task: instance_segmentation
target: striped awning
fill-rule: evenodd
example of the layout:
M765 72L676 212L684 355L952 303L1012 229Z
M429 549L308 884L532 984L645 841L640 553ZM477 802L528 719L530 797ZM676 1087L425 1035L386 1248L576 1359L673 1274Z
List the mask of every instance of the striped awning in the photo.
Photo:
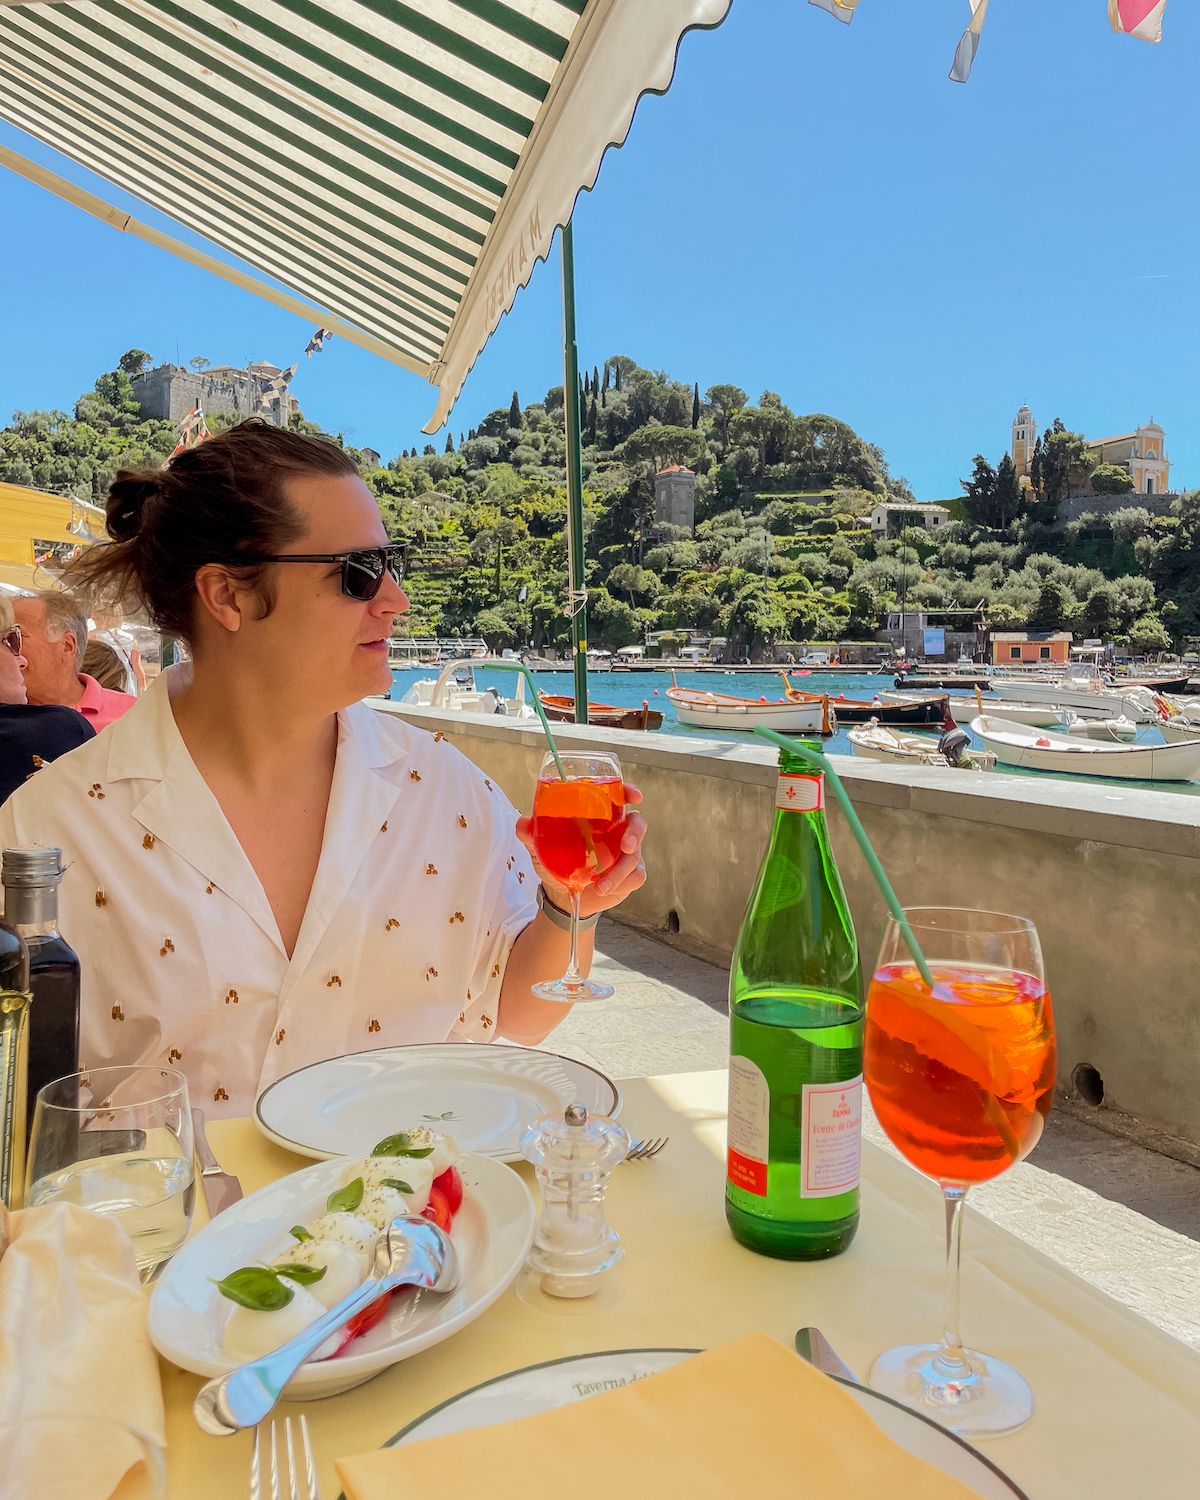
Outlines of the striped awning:
M478 353L570 213L578 191L593 184L607 146L623 142L640 95L668 87L683 31L719 24L731 0L58 0L0 0L0 116L164 213L289 289L290 294L153 230L6 149L0 161L130 233L158 242L429 379L441 393L428 432L443 423Z

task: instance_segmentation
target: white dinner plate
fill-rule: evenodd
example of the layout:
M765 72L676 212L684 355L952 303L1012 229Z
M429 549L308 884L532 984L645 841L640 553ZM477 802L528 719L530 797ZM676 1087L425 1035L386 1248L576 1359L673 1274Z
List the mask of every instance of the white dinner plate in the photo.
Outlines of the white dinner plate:
M457 1291L443 1296L402 1290L393 1296L386 1317L333 1358L301 1367L285 1392L290 1399L318 1398L348 1390L390 1366L445 1339L480 1316L507 1289L524 1264L534 1233L535 1211L526 1185L512 1169L490 1158L466 1154L458 1164L464 1183L464 1201L453 1222L452 1237L463 1275ZM340 1159L323 1162L287 1176L232 1205L190 1239L164 1269L154 1289L149 1308L149 1331L154 1345L171 1363L208 1378L237 1367L222 1351L223 1329L234 1306L212 1284L237 1268L275 1259L290 1244L290 1226L310 1222L324 1212L327 1196L344 1182L347 1164Z
M384 1445L391 1446L532 1416L608 1390L616 1389L673 1366L698 1351L660 1348L615 1351L573 1357L529 1367L497 1378L461 1393L414 1420ZM872 1390L841 1382L888 1437L904 1450L959 1481L981 1500L1028 1500L1023 1491L984 1456L932 1420ZM530 1454L531 1471L536 1473L536 1454Z
M521 1159L520 1141L527 1127L543 1115L578 1100L592 1113L616 1117L622 1103L616 1085L602 1073L574 1060L536 1049L496 1044L476 1046L451 1043L382 1048L320 1061L269 1084L255 1104L255 1123L269 1139L294 1152L319 1159L368 1153L380 1139L404 1125L426 1124L453 1137L462 1150L509 1161Z

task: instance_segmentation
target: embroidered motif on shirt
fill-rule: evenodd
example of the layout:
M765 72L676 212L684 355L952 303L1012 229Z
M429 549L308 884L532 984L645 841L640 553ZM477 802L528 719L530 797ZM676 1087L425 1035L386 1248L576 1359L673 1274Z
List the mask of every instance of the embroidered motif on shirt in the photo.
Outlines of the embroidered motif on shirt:
M458 825L463 829L467 828L468 824L464 815L460 813L457 819Z
M399 920L391 916L385 924L385 932L393 930L400 926Z
M214 1102L228 1101L229 1096L223 1086L218 1086L213 1095Z
M419 771L415 769L411 769L409 773L410 777L413 781L420 782L422 778Z
M523 884L525 877L525 871L517 871L517 878L518 882Z
M445 739L444 733L440 731L436 731L433 736L434 743L438 743Z
M484 1014L481 1018L481 1023L484 1030L490 1029L493 1024L492 1018Z
M381 1024L377 1019L371 1018L367 1027L368 1033L379 1033L381 1030Z
M281 1045L286 1035L286 1030L281 1027L276 1034L274 1040L275 1045L277 1046Z
M95 798L102 801L106 795L100 783L93 783L88 792L89 797ZM39 759L34 756L35 762Z
M169 936L164 938L163 943L159 951L161 956L165 956L169 953L172 953L176 950L172 940Z
M425 975L427 981L438 976L438 970L431 965L426 968Z
M436 876L438 872L437 868L432 863L428 863L425 868L425 874L428 876Z
M489 778L484 777L484 784L489 790L493 790L493 785Z
M227 1005L233 1004L235 1005L240 1003L240 998L237 990L233 987L229 987L224 998L224 1003Z
M460 1011L458 1018L459 1024L465 1024L466 1020L466 1016L465 1011Z
M123 1021L125 1018L123 1010L119 1003L112 1006L111 1015L112 1019L116 1021Z
M142 847L147 850L152 850L156 842L155 836L146 832L142 841Z
M103 888L97 888L94 899L96 907L105 907L108 902L107 894Z
M31 759L35 770L42 769L45 763L41 757L36 754L32 754Z
M506 862L506 869L511 871L515 862L515 856L509 856Z
M182 1052L176 1048L172 1047L168 1053L168 1063L172 1064L182 1059Z
M385 820L381 826L380 832L385 834L388 830L388 822Z
M491 973L491 977L494 978L499 977L501 972L501 965L498 963L493 966Z
M339 975L335 973L332 973L327 981L326 987L342 987L342 981Z
M212 882L206 883L205 894L214 894L214 887Z
M466 993L466 998L469 1004L472 999L472 995L470 990L468 989Z
M461 923L465 922L464 914L460 911L456 911L449 919L449 924L452 925L456 922Z

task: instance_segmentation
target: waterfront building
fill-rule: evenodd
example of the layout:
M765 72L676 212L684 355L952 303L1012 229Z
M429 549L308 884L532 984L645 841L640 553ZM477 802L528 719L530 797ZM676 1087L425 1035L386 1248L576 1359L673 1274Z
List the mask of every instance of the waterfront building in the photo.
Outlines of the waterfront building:
M1068 663L1073 635L1068 631L1028 630L992 632L989 641L992 665L1049 663L1062 664Z

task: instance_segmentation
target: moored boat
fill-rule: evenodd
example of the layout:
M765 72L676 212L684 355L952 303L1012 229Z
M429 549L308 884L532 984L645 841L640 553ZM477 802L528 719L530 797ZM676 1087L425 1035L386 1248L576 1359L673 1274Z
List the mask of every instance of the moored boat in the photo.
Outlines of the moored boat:
M754 699L679 687L674 683L666 692L666 697L674 706L680 722L689 726L723 730L751 730L761 725L785 733L833 734L837 725L828 697L823 695L814 701L798 703Z
M991 686L999 701L994 707L995 716L1005 717L1008 703L1013 701L1028 704L1051 704L1059 708L1068 708L1085 717L1114 719L1124 715L1142 723L1157 722L1162 715L1150 691L1137 685L1107 685L1094 678L1075 677L1067 679L995 678Z
M658 730L663 722L662 712L649 708L648 700L643 700L640 709L588 701L587 710L589 726L638 730ZM575 700L572 696L540 693L539 698L549 720L575 722Z
M945 695L919 698L895 694L884 694L870 701L839 696L830 700L839 723L866 723L873 719L883 725L899 726L912 725L940 725L945 722L948 700ZM809 694L788 685L785 693L789 702L819 701L821 695Z
M971 730L1003 765L1067 774L1108 777L1129 780L1185 782L1200 779L1200 738L1164 745L1123 745L1101 744L1064 734L1034 730L996 716L983 715L972 721Z
M911 734L901 734L873 720L846 732L854 756L887 764L929 765L960 769L993 770L997 761L994 754L967 749L964 744L955 745L953 758L942 751L942 742ZM966 734L958 734L956 740L966 742Z
M525 678L518 673L515 696L506 697L495 686L480 690L475 680L473 664L469 660L459 659L447 663L436 679L423 678L412 684L401 700L403 704L489 716L497 715L521 719L536 718L535 710L524 698Z

